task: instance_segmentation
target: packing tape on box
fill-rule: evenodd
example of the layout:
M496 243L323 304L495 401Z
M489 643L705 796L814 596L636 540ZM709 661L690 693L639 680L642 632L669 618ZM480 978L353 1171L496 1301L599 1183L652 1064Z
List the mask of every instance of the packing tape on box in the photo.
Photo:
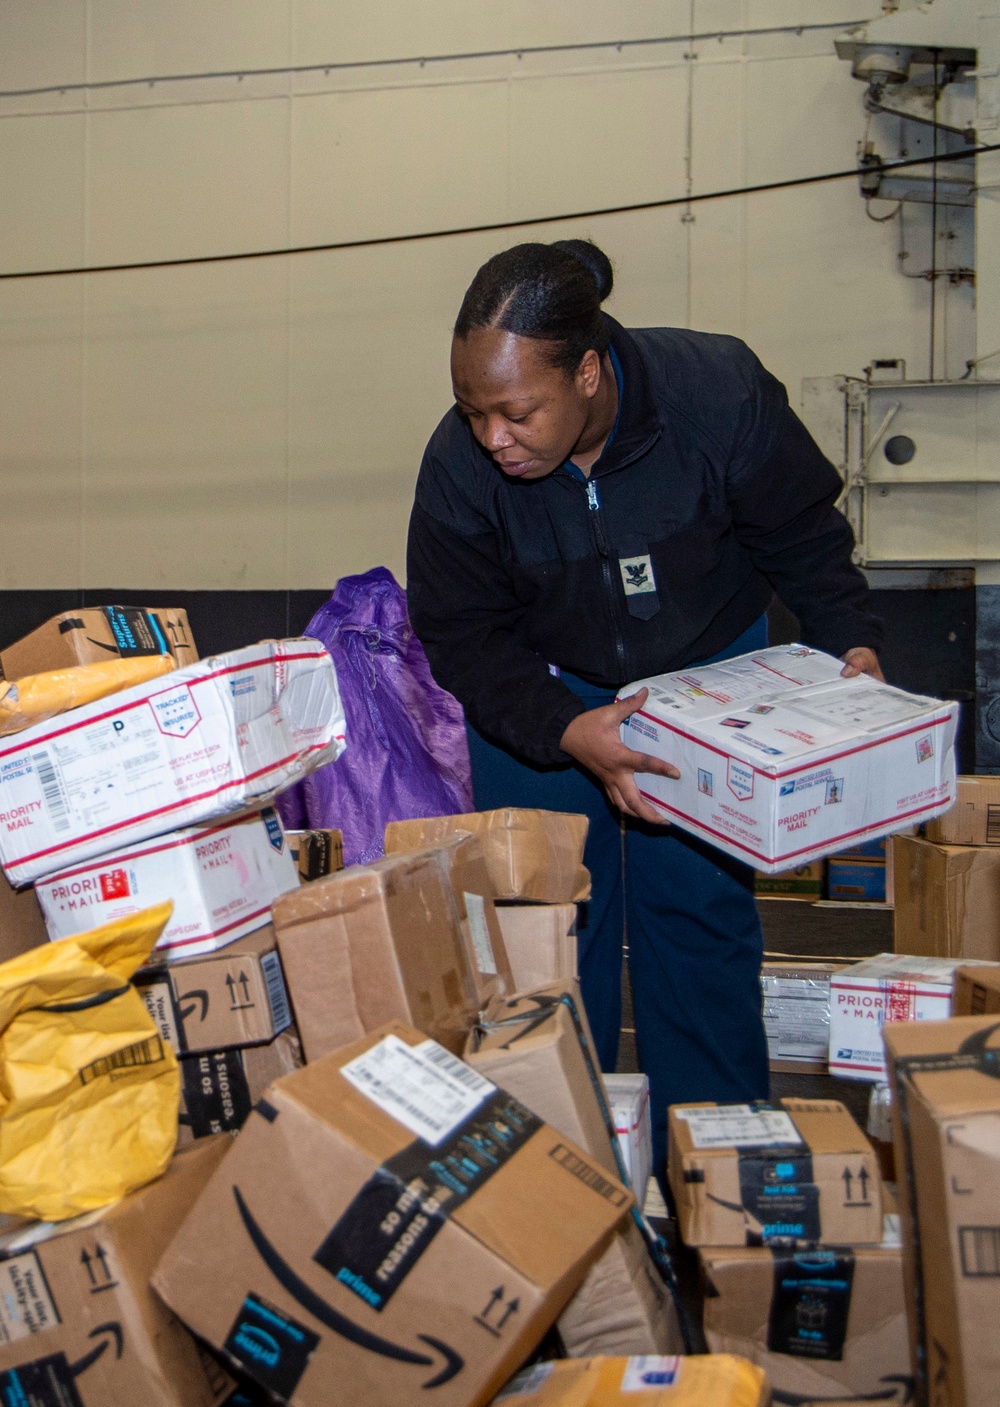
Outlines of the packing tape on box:
M509 1045L529 1035L548 1020L555 1008L561 1005L568 1011L588 1076L591 1083L611 1146L619 1178L627 1188L632 1184L619 1142L614 1118L607 1100L601 1076L593 1060L586 1032L575 999L567 992L557 997L538 994L527 994L523 999L536 1003L537 1012L533 1017L522 1012L501 1020L479 1023L477 1030L497 1031L509 1026L523 1027L511 1037ZM675 1265L665 1242L653 1229L642 1214L637 1197L630 1213L645 1242L651 1257L674 1302L686 1354L692 1352L693 1335L687 1309L682 1301Z

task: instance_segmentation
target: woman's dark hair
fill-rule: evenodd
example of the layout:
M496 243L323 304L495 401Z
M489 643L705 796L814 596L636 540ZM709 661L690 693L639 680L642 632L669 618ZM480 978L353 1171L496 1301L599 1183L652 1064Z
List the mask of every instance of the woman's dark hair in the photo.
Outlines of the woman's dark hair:
M464 297L454 329L457 337L464 338L474 329L492 328L555 344L551 363L565 371L573 371L590 348L603 355L610 343L610 327L600 307L613 288L613 268L608 258L595 244L581 240L562 240L551 244L523 243L493 256L477 272Z

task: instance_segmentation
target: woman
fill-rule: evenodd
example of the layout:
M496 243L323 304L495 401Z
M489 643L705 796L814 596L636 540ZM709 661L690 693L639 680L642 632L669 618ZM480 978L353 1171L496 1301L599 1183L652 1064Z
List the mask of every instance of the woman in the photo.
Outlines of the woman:
M611 264L595 245L575 240L517 246L492 258L476 274L459 311L450 357L456 402L432 435L421 466L408 540L408 592L412 620L439 683L456 695L467 713L477 807L530 806L587 813L591 824L586 856L595 884L578 938L583 996L604 1070L614 1070L620 1022L623 931L627 930L639 1059L651 1082L656 1172L663 1174L667 1104L689 1100L744 1101L768 1097L769 1079L759 984L762 938L748 868L662 821L636 789L636 770L677 777L676 768L628 750L620 741L619 726L646 698L615 702L617 688L633 680L747 652L767 644L765 611L775 591L799 618L804 642L844 658L846 674L880 674L876 652L881 640L864 577L852 563L853 534L835 506L842 482L790 409L784 389L738 339L671 328L626 330L600 310L614 283Z

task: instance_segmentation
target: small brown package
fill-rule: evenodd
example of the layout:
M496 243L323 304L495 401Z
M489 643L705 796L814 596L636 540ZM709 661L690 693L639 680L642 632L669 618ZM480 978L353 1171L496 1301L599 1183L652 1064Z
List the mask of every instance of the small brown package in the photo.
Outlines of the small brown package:
M1000 961L1000 847L943 845L908 835L893 837L895 901L894 916L894 950L898 953L926 956Z
M669 1112L668 1176L684 1241L692 1246L734 1246L776 1241L859 1245L880 1243L883 1233L881 1182L877 1157L870 1143L842 1103L834 1100L782 1099L781 1107L734 1105L673 1105Z
M385 833L386 854L440 844L447 836L458 830L470 831L480 836L497 899L557 903L578 903L590 898L590 875L582 863L589 823L584 815L529 809L506 808L494 811L389 823Z
M313 1061L392 1020L405 1020L459 1054L478 1011L473 975L468 961L445 855L434 850L392 856L368 866L353 866L279 897L271 912L306 1061Z
M186 612L182 609L159 607L108 606L83 608L56 616L0 653L0 673L4 679L15 680L33 674L117 658L171 654L180 668L197 662L199 658L190 629Z

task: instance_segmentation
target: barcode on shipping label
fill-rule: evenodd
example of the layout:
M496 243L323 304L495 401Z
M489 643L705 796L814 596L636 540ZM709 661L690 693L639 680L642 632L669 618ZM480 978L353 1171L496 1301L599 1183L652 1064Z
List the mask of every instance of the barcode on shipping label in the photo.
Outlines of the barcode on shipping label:
M260 964L266 987L271 1014L274 1034L279 1034L291 1024L291 1010L279 955L275 950L262 956Z
M554 1364L550 1362L538 1363L518 1373L502 1390L494 1400L497 1404L516 1397L537 1395L552 1374Z
M34 1250L0 1261L0 1344L10 1343L53 1327L61 1322L38 1256Z
M1000 1277L1000 1226L960 1226L958 1230L963 1277Z
M464 898L469 927L478 970L483 975L496 976L498 971L486 917L485 901L482 895L465 893Z
M55 831L63 831L69 828L70 824L67 801L61 778L47 751L40 751L32 754L32 760L42 791L44 801Z
M341 1067L341 1074L361 1093L427 1143L436 1146L447 1137L495 1090L495 1086L434 1042L427 1040L414 1048L391 1033L364 1053Z
M676 1356L643 1355L629 1357L624 1369L621 1384L621 1392L636 1392L671 1386L677 1382L681 1369L681 1359Z
M723 1106L715 1108L677 1110L675 1116L687 1121L693 1147L697 1149L715 1148L801 1145L803 1141L786 1111L768 1110L754 1110L747 1106Z

